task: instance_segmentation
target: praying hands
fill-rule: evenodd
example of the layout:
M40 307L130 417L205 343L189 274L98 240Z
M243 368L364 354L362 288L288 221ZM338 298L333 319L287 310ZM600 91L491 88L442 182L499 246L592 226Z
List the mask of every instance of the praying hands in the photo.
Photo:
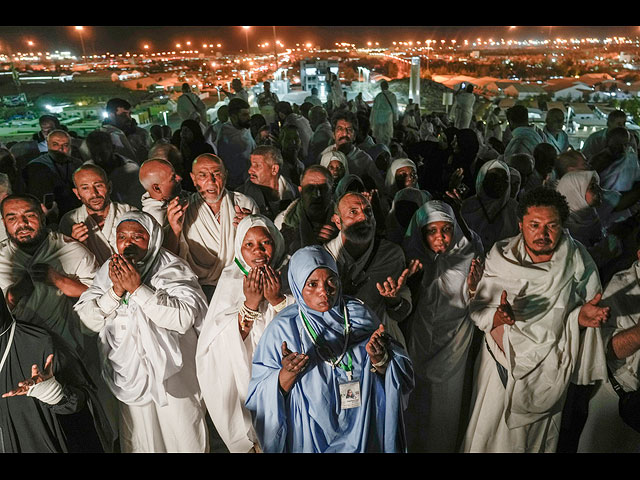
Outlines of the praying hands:
M125 257L115 253L111 258L109 266L109 276L113 284L113 291L121 298L127 291L132 295L142 283L140 275L133 264Z

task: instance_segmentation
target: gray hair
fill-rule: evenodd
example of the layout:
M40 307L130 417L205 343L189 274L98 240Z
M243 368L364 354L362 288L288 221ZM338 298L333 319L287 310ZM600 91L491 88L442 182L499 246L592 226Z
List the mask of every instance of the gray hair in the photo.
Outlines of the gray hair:
M251 155L261 156L268 160L272 165L277 164L281 169L284 162L280 149L274 146L268 145L261 145L252 151Z

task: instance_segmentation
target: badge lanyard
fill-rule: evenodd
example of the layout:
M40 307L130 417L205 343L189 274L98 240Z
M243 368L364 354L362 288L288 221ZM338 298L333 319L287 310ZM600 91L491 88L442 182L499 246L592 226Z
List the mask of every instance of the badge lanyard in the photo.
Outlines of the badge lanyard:
M243 273L246 276L248 276L249 272L247 271L236 257L234 257L234 261L239 268Z
M11 347L14 334L15 330L16 322L14 319L12 326L11 324L11 330L7 346L4 353L2 358L0 361L0 372L1 372L3 368L9 352ZM6 331L2 333L6 333Z
M347 352L347 348L350 330L347 313L346 304L344 307L344 336L345 338L342 352L339 358L326 359L322 354L320 348L318 348L318 355L327 363L331 364L332 368L339 367L345 371L350 382L353 377L353 365L352 358L349 352ZM318 334L309 322L300 308L299 311L304 323L305 327L315 347L321 347L318 338L319 338ZM347 359L346 366L342 361L346 354Z

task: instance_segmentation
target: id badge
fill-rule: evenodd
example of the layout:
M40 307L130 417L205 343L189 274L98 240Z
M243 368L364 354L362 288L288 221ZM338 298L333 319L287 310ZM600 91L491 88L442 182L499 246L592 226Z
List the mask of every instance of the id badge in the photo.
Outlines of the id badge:
M339 384L341 401L341 409L345 409L354 408L361 406L360 389L360 385L358 379Z

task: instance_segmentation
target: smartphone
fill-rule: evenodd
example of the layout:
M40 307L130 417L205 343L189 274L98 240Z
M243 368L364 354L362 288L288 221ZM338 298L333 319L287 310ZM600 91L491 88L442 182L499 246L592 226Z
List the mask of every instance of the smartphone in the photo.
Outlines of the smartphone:
M43 203L46 209L48 210L52 208L54 203L55 198L53 193L48 193L44 195L43 199Z

